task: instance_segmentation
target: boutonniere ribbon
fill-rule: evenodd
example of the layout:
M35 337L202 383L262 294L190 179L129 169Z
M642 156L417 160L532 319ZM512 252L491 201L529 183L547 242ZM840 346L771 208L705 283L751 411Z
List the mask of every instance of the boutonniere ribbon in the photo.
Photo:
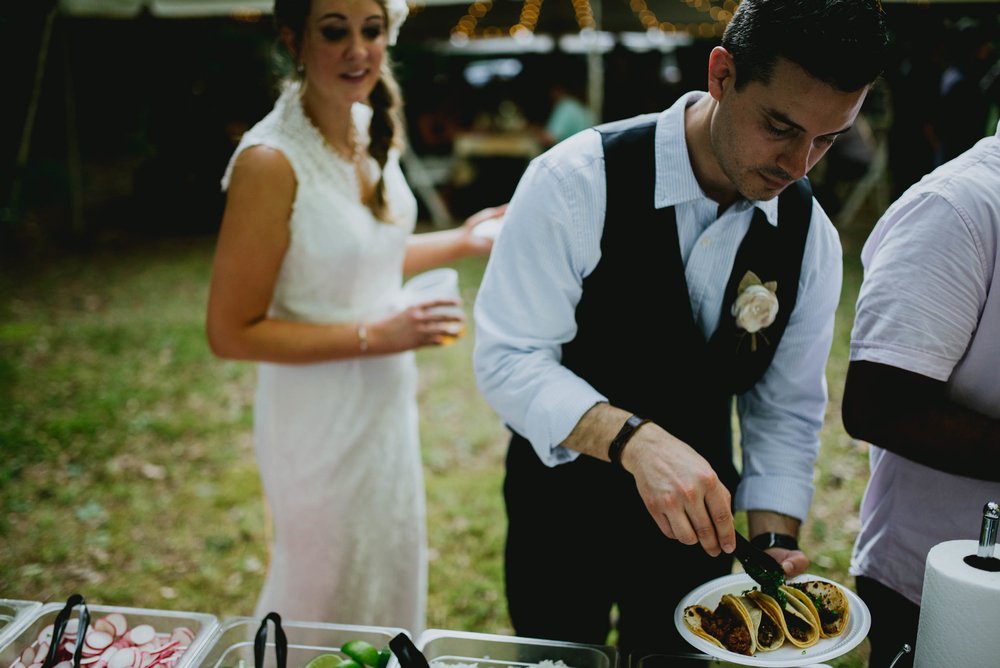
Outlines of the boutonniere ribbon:
M731 313L735 319L737 327L743 330L750 335L751 347L751 352L755 352L757 348L757 337L759 333L766 343L768 342L762 331L774 322L779 306L776 295L777 281L771 281L763 283L753 271L747 271L741 280L738 289L738 295L731 308Z

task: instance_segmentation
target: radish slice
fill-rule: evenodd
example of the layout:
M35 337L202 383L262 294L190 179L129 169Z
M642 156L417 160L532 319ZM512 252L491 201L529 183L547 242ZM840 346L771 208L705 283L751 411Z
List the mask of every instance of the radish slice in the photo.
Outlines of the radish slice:
M130 641L136 645L144 645L152 641L156 634L155 630L152 626L145 624L134 627L129 633L128 637Z
M54 624L49 624L40 631L37 639L39 642L43 642L47 644L51 643L54 631Z
M109 634L113 637L116 635L116 629L114 625L109 622L106 618L102 617L94 622L93 626L94 630Z
M74 654L76 649L76 645L75 641L70 641L64 643L61 648L64 651L70 654L70 655Z
M9 667L12 668L26 668L26 665L19 659L18 659Z
M64 637L70 636L74 636L78 635L79 627L79 618L72 618L67 621L64 630Z
M157 649L156 652L157 654L162 655L173 651L177 649L183 650L183 649L178 641L171 640Z
M36 654L36 650L34 646L30 646L25 648L20 656L20 660L25 666L29 666L33 663Z
M88 656L81 658L81 665L91 665L96 663L101 660L101 654L94 655Z
M108 668L131 668L134 661L134 650L130 648L123 648L116 652L111 658L108 664Z
M105 632L95 630L85 636L84 644L85 648L89 647L98 650L102 652L112 644L114 639L111 635Z
M57 662L53 668L73 668L73 662L65 659L64 661Z
M129 627L128 626L126 618L121 613L111 613L103 618L115 628L114 636L119 637L125 634Z
M176 641L185 646L190 645L194 638L194 633L189 629L185 627L178 627L173 630L171 637L171 641Z

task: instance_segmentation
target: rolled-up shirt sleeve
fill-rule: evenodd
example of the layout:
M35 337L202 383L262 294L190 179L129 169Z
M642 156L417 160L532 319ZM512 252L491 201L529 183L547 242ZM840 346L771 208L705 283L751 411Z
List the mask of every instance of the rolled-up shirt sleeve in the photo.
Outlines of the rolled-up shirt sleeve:
M825 369L832 342L836 312L842 286L842 251L837 233L824 213L814 204L813 219L805 251L796 304L769 368L755 386L737 399L743 462L742 480L734 497L737 510L768 510L805 520L812 500L814 466L819 450L819 436L827 403Z
M987 264L984 244L962 210L940 195L928 194L892 208L876 228L862 252L866 274L859 295L851 345L851 361L864 360L892 366L946 382L966 352L978 326L986 298L991 270Z
M560 445L592 405L608 400L588 383L561 365L561 347L576 336L575 309L581 297L583 279L597 264L604 211L603 159L597 132L583 132L533 161L522 178L508 208L504 229L492 251L474 308L476 335L473 364L479 390L508 427L530 441L543 463L552 466L571 461L580 454Z

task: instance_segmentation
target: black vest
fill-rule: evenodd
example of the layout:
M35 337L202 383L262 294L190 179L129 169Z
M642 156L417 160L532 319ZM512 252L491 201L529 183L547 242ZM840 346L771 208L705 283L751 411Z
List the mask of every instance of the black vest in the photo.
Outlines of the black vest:
M599 126L604 148L607 189L607 206L598 267L584 279L582 297L576 309L577 336L562 347L562 363L606 396L613 405L648 418L701 452L732 492L739 478L732 462L731 412L733 396L752 388L769 366L796 302L803 252L811 216L812 196L807 179L792 184L779 198L779 225L771 226L758 208L738 250L722 301L718 328L707 342L692 314L673 208L654 209L655 160L654 155L655 118L644 117ZM776 280L779 310L775 321L759 334L755 352L746 332L737 328L730 309L737 296L738 284L749 269L764 282Z

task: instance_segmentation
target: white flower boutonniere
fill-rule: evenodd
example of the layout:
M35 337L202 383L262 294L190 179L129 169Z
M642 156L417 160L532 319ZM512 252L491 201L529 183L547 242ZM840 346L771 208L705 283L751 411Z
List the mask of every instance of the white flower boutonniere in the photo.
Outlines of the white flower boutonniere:
M757 333L767 342L766 338L761 331L773 323L778 312L779 304L776 296L777 282L772 280L764 284L753 271L747 271L739 284L737 297L731 308L731 314L735 317L736 325L750 335L752 353L757 349Z

